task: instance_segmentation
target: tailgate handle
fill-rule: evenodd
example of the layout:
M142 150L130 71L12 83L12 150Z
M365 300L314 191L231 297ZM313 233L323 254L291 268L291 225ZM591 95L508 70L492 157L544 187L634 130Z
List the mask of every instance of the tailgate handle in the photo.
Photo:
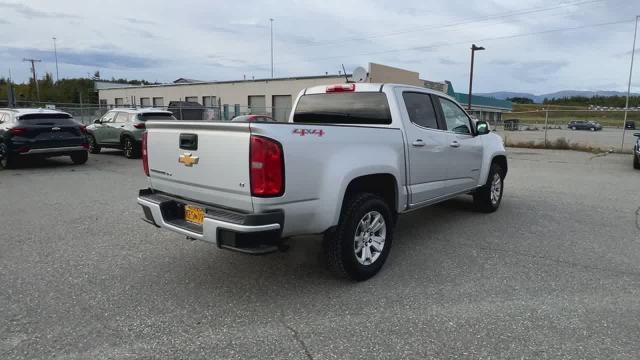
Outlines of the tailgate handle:
M192 134L184 133L179 135L179 145L180 149L189 150L197 150L198 145L198 141L197 134Z

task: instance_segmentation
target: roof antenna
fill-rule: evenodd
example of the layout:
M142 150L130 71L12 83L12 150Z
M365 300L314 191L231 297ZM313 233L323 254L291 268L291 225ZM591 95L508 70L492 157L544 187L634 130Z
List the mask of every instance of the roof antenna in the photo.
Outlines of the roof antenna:
M344 64L341 64L342 66L343 71L345 78L346 83L350 83L349 78L348 80L348 76L345 69Z

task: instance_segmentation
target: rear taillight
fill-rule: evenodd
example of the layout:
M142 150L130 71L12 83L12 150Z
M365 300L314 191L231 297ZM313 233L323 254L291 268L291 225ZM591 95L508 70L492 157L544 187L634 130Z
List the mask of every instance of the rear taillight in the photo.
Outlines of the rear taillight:
M133 128L140 129L146 129L145 123L137 123L133 125L135 127Z
M252 135L250 142L250 174L251 190L252 196L263 197L273 197L282 195L284 192L284 159L281 144L272 139Z
M142 133L142 146L141 144L142 150L142 155L143 169L146 176L149 176L148 154L147 147L147 137L148 135L146 131Z
M351 92L355 91L356 86L355 83L350 83L348 84L341 84L331 85L327 86L326 91L327 93L336 92Z
M14 136L22 136L26 135L27 131L27 129L23 128L11 128L10 130L9 128L9 133Z

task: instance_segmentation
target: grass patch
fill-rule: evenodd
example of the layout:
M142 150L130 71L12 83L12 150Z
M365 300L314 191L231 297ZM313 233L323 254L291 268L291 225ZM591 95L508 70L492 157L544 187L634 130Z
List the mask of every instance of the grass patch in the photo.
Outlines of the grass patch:
M532 140L530 141L510 141L505 138L505 146L510 147L522 148L541 149L570 150L586 152L597 154L599 153L614 152L613 148L609 149L605 149L589 145L569 142L566 138L561 137L551 141L547 141L546 147L544 141L537 142Z

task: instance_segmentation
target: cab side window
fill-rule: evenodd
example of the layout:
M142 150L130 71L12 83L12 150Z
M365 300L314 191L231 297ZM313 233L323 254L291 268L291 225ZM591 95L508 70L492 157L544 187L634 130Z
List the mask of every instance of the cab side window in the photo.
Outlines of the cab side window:
M119 123L124 123L128 121L128 114L123 112L118 112L116 116L114 118L114 122Z
M470 119L462 109L457 105L453 102L447 99L439 97L439 100L448 130L458 134L472 134L470 124Z
M431 98L428 94L413 92L404 92L403 95L404 102L411 122L421 127L434 129L438 129L438 126L436 118L436 113Z

